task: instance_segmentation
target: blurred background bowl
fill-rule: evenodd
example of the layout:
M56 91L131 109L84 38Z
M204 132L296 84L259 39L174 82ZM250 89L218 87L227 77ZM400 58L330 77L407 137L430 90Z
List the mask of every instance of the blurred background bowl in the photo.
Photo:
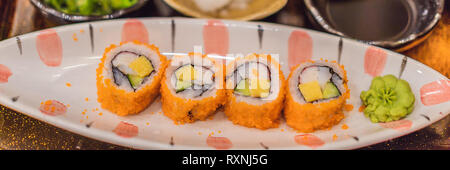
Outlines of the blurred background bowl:
M33 5L47 18L58 23L62 23L81 22L99 20L110 19L117 18L124 15L137 10L144 6L148 1L149 0L138 0L138 2L134 5L128 8L123 9L114 11L110 14L104 15L95 15L89 16L79 15L67 14L57 10L47 5L41 0L30 0Z
M175 9L179 12L185 15L198 18L213 18L224 19L245 20L243 21L252 20L256 20L264 18L271 15L275 13L281 9L287 4L287 0L254 0L249 2L247 8L243 9L231 9L227 10L227 14L226 16L218 14L217 12L205 12L200 9L193 0L164 0L168 5Z
M444 0L304 0L308 13L308 17L318 28L337 35L358 40L370 44L398 51L399 52L406 51L426 39L429 34L437 24L441 17L444 7Z

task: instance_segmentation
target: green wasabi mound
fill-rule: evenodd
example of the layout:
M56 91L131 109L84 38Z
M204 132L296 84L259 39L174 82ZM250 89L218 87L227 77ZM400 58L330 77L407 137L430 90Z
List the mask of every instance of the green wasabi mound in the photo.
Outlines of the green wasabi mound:
M386 75L382 77L380 76L373 78L369 91L361 91L360 97L362 101L365 106L364 112L365 116L369 118L373 123L384 122L389 122L398 120L406 116L412 112L414 107L415 97L411 90L408 82L402 79L398 79L392 75Z

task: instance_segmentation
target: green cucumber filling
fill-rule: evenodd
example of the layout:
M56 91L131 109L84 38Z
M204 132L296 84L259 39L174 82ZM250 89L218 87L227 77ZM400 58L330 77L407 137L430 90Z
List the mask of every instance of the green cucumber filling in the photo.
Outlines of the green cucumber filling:
M247 79L243 80L241 80L238 84L235 89L235 91L245 96L249 96L252 94L250 93L249 80Z
M175 88L177 93L185 90L189 88L193 85L192 81L183 81L177 80L176 84L176 88Z
M325 85L324 89L323 90L323 97L326 99L336 97L340 95L339 91L336 86L332 83L331 82L327 82Z
M128 78L131 85L134 89L137 89L142 83L144 78L141 77L136 75L127 75L127 79Z

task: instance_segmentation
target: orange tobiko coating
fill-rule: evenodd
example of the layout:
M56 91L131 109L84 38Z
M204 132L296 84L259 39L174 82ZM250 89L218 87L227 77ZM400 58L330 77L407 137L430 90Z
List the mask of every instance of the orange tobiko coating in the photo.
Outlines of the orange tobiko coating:
M295 129L300 132L308 133L323 129L328 129L337 124L344 118L343 110L345 106L346 101L350 96L350 91L347 85L347 76L344 67L340 65L343 71L343 85L346 90L341 96L335 99L331 100L327 102L319 103L304 103L304 104L296 102L293 95L287 92L285 103L284 113L287 125ZM287 83L291 79L294 71L295 70L300 67L301 63L292 70L288 78ZM289 86L286 86L286 91L289 92L290 91ZM330 62L335 63L334 60Z
M112 50L118 46L113 44L109 47L105 49L105 51L98 68L97 69L97 89L98 101L101 105L102 108L110 111L120 116L125 116L131 114L136 114L144 110L150 104L155 100L159 93L160 85L160 81L163 75L165 69L167 65L166 57L160 54L159 50L156 46L138 42L138 41L131 42L137 45L143 45L150 49L158 54L161 64L155 75L151 81L151 83L145 86L134 92L128 92L115 86L113 80L104 78L103 74L106 59L108 52Z
M240 60L250 60L261 57L267 57L267 59L274 68L278 70L279 75L278 76L281 84L279 92L276 98L272 101L261 104L253 104L245 102L238 102L234 93L234 89L227 89L227 93L228 101L225 107L225 113L229 120L231 120L234 124L261 129L275 128L279 126L279 122L281 115L281 111L283 108L283 104L285 93L285 85L284 76L281 70L278 62L269 55L250 55L243 58L237 58L234 62L236 63ZM227 66L227 74L234 71L232 63Z

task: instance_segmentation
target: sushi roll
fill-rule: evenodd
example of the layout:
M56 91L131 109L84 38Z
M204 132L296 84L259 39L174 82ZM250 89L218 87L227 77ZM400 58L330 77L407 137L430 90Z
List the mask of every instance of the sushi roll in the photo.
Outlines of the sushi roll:
M160 86L160 82L167 64L166 57L160 54L159 49L155 46L133 41L135 42L122 43L118 46L116 45L112 45L105 50L97 71L97 87L98 101L101 105L101 107L114 113L121 116L138 113L145 109L148 105L152 103L159 93Z
M349 97L349 90L347 84L347 76L344 67L334 62L320 60L318 61L310 61L297 65L291 72L287 81L287 92L284 113L287 125L301 132L312 132L316 130L329 128L338 123L344 118L343 107Z
M175 124L191 123L197 120L204 120L214 114L218 108L224 104L226 99L224 90L223 65L210 58L205 55L190 53L187 55L183 55L175 56L171 59L163 77L161 84L161 97L162 109L165 115L174 121Z
M282 72L279 63L269 55L252 54L245 57L240 57L229 63L226 68L226 87L228 100L224 110L226 115L234 124L261 129L265 129L278 127L282 109L285 92L284 84L285 80Z

